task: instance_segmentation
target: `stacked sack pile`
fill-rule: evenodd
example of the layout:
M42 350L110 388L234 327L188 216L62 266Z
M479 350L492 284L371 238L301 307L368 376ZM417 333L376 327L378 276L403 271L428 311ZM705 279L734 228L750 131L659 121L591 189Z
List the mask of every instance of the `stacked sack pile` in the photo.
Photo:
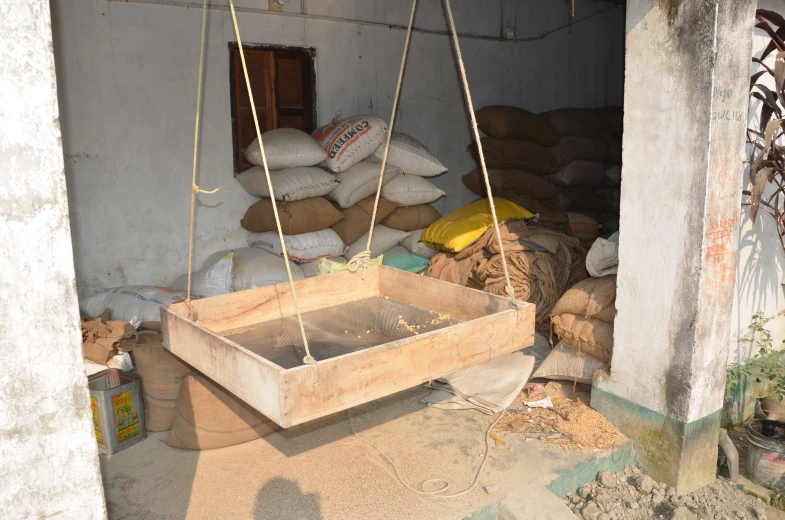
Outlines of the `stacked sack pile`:
M478 126L486 135L481 140L493 194L515 201L540 215L543 222L553 227L567 230L582 241L597 238L601 222L610 233L618 229L618 207L620 178L622 115L619 108L593 109L564 109L538 114L511 106L488 106L476 111ZM479 168L462 177L466 187L477 194L487 195ZM476 147L472 145L469 149L479 166Z
M285 132L291 135L299 132L298 142L303 151L289 149L285 156L308 157L311 183L296 183L308 188L300 192L285 192L274 186L275 198L280 200L279 213L285 214L284 240L290 260L296 263L303 276L315 276L317 259L325 258L344 263L366 248L385 145L387 130L386 122L375 116L361 115L337 121L316 130L311 136L291 129L272 130L262 136L270 168L269 138L276 133ZM418 240L423 230L441 216L431 204L445 193L424 178L445 173L446 169L419 141L404 133L392 134L370 250L372 258L384 254L384 265L419 273L428 266L430 257L436 252L422 246ZM275 227L270 201L263 199L249 209L241 225L252 233L248 238L249 245L279 256L283 254ZM266 195L262 190L250 190L251 183L243 178L250 176L264 180L264 170L250 173L255 167L238 175L238 180L251 194L262 197ZM261 162L256 141L246 150L246 159L255 164ZM293 183L292 171L285 169L271 173L276 178ZM315 146L319 153L310 153Z
M535 215L523 207L503 198L493 198L511 283L518 298L536 305L536 331L548 337L551 311L559 298L567 288L586 277L585 258L580 242L575 238L535 223L526 223ZM506 285L499 246L488 199L481 199L447 215L430 226L423 234L421 239L427 246L443 251L432 258L429 276L461 285L479 289L504 296Z
M590 384L595 371L606 369L612 358L614 321L616 312L616 275L618 264L618 231L607 240L601 239L595 242L587 257L586 266L590 276L570 287L558 301L551 311L553 333L560 340L536 371L533 377L574 381Z

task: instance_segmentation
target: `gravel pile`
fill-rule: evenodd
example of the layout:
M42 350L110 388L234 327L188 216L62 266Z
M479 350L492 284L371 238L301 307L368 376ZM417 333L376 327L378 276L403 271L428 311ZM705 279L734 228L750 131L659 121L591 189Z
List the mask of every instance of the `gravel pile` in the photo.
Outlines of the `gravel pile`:
M622 472L616 473L600 472L597 481L585 485L574 495L568 495L566 501L577 517L587 520L639 520L650 519L681 520L774 520L782 517L779 512L771 509L760 499L746 494L735 486L733 482L719 478L712 484L689 495L677 496L675 490L655 481L635 467L630 466Z

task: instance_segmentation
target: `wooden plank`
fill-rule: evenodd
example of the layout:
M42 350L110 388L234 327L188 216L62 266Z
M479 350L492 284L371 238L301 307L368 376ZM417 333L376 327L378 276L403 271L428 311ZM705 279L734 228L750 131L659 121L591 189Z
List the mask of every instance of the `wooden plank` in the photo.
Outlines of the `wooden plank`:
M508 298L465 287L428 277L418 275L395 269L385 267L380 270L380 293L392 299L444 314L460 320L471 320L513 308Z
M192 306L197 312L199 324L214 332L221 332L297 314L296 313L289 282L192 301ZM345 272L309 278L295 282L295 288L302 313L379 295L379 265L369 268L364 281L361 272L353 273ZM169 306L170 311L181 316L188 316L188 310L184 302Z
M281 393L284 397L283 422L279 423L285 428L331 414L412 387L429 380L441 377L531 345L534 340L534 305L529 304L519 312L508 310L446 328L338 357L318 362L318 385L313 385L313 367L303 366L285 371L282 376Z
M191 366L278 424L282 424L282 396L280 390L280 379L283 369L233 342L212 332L204 327L166 309L161 309L161 322L165 348Z

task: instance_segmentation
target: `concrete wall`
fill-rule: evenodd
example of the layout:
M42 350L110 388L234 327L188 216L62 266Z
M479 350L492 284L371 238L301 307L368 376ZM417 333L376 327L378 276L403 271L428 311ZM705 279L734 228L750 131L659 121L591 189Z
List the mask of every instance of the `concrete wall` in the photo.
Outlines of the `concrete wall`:
M103 288L125 284L166 284L186 270L189 194L201 9L156 5L162 1L53 0L56 49L67 175L79 293L83 297ZM623 13L616 8L540 39L517 43L465 38L461 43L476 106L511 103L538 112L566 106L607 106L621 103L623 59ZM392 104L404 32L383 27L241 12L240 27L244 42L312 46L317 48L318 122L327 123L336 115L373 112L387 118ZM445 36L415 33L413 37L396 127L422 140L448 167L450 172L434 181L449 194L435 205L442 211L452 210L475 198L460 182L460 177L474 166L466 150L471 139L450 42ZM234 180L230 112L228 42L235 40L228 12L211 9L201 146L199 184L206 189L221 187L219 194L202 197L197 209L195 266L214 251L246 244L238 221L253 201ZM505 26L515 30L518 38L536 37L569 21L567 2L500 0L481 2L458 0L452 5L459 31L498 37ZM406 24L411 3L402 0L287 2L286 11L401 24ZM420 2L416 23L419 28L445 30L441 2ZM610 3L576 1L576 19L592 15ZM246 0L237 5L256 8L264 2Z
M24 2L0 2L0 182L0 244L0 350L3 364L0 373L0 519L36 518L95 519L106 517L86 380L82 363L81 340L58 112L54 62L48 0L28 0Z
M749 207L742 207L738 237L739 242L737 279L734 297L734 306L729 358L729 364L736 364L744 361L757 351L743 338L748 337L748 327L754 313L761 311L770 320L766 326L772 333L774 345L781 345L785 335L785 317L779 314L785 310L785 302L782 284L785 259L778 237L775 222L761 211L754 225L749 218ZM755 29L753 39L753 56L760 57L770 39L763 30ZM751 98L748 123L751 128L759 129L760 101ZM757 7L785 14L785 4L780 0L760 0ZM772 88L775 81L765 74L759 81ZM743 180L744 189L748 189L750 171L746 168ZM752 74L763 68L758 64L752 63ZM773 52L766 61L773 69L774 57Z

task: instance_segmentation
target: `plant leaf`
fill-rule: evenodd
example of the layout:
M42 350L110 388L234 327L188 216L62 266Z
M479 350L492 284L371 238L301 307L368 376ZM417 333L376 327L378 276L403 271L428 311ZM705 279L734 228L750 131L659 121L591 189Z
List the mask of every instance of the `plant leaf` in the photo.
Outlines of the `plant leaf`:
M764 50L762 54L760 59L765 59L772 52L776 49L776 46L773 41L770 41L766 48Z
M775 58L775 81L776 91L778 94L781 103L783 101L782 96L782 88L785 81L785 52L778 52Z
M755 223L759 207L761 198L766 185L770 182L773 169L771 168L764 168L764 169L757 171L753 180L753 184L750 197L751 198L750 213L751 220Z
M782 119L773 119L768 122L765 129L764 136L764 147L767 152L771 150L775 142L777 137L777 133L780 128L782 124Z
M756 84L755 86L762 92L765 97L766 102L768 102L777 113L778 117L782 117L781 114L781 110L778 105L778 101L777 97L769 88L764 85Z
M755 27L764 30L771 38L772 43L774 44L779 51L785 50L785 43L782 39L777 33L769 24L764 21L762 21L755 24Z
M769 67L765 62L758 58L752 58L752 61L759 64L760 65L764 68L766 72L770 73L773 76L775 76L775 71Z
M779 27L785 26L785 18L778 13L769 10L763 9L757 9L755 14L759 17L766 19L766 20L775 24Z
M762 134L768 122L774 113L774 109L770 106L766 99L758 92L752 92L752 96L762 101L761 107L760 118L760 134Z
M751 76L750 88L751 90L754 86L757 80L764 74L768 72L767 70L762 70L758 72Z

